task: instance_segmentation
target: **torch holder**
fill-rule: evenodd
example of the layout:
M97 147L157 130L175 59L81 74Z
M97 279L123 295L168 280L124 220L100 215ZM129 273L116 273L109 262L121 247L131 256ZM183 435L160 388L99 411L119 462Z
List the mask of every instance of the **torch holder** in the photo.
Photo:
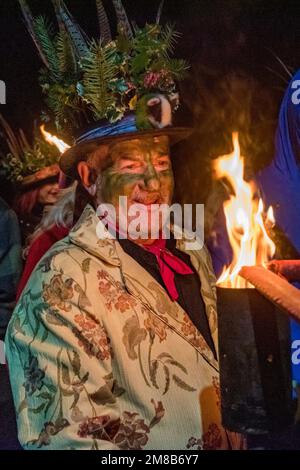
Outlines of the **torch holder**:
M233 431L249 434L261 434L281 430L291 424L293 415L291 367L291 353L289 319L255 289L238 289L218 288L219 349L222 419L224 427Z

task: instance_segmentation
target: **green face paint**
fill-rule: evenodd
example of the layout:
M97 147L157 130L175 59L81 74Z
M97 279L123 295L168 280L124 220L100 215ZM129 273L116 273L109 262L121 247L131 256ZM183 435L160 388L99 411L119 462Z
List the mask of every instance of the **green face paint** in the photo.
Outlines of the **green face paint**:
M101 172L101 176L98 188L98 201L111 204L116 208L117 222L119 218L119 197L123 196L127 197L127 210L134 204L143 204L150 211L152 204L171 204L173 194L174 184L173 174L169 154L169 142L166 136L152 138L144 138L121 142L116 143L110 146L109 153L112 164L107 168Z
M112 162L111 166L103 171L101 175L101 182L100 195L102 202L110 203L117 207L119 196L127 196L128 200L128 204L134 203L149 204L147 203L170 204L172 199L174 184L172 169L169 154L168 138L164 137L151 138L139 139L117 143L111 146L109 151Z

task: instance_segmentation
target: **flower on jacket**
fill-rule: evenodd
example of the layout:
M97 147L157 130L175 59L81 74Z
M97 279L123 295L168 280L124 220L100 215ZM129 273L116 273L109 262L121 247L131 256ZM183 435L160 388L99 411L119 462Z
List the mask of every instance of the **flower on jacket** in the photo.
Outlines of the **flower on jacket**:
M87 330L85 331L92 330L93 330L97 328L98 324L96 321L82 314L76 314L74 318L75 322L79 325L82 330Z
M144 419L138 418L138 413L131 413L124 411L123 414L123 419L122 419L117 433L114 439L115 444L119 446L122 450L141 450L147 444L148 440L148 435L151 429L145 424Z
M181 328L182 333L188 338L190 342L194 347L198 348L203 351L204 351L208 354L211 355L211 351L208 347L206 342L201 334L200 335L197 329L192 322L187 314L184 314L183 321Z
M182 326L181 324L181 330L184 335L188 337L190 336L195 337L197 333L196 327L194 325L187 314L184 314Z
M217 424L211 423L209 426L208 431L203 434L202 438L196 439L198 438L192 437L190 438L186 447L188 449L194 448L196 450L217 450L221 448L222 444L222 435L220 429Z
M167 328L165 324L161 320L151 313L149 313L148 318L144 321L144 325L147 330L151 333L156 336L158 336L160 342L164 341L166 339L167 335Z
M66 304L72 298L74 294L72 284L73 284L73 280L69 278L64 281L61 274L57 274L52 277L49 284L43 284L43 299L47 302L52 306L56 306L60 309L66 311L66 312L71 310L71 305Z
M125 291L121 283L117 281L104 270L99 270L97 275L99 282L98 286L100 294L104 296L106 306L110 312L113 307L123 313L136 305L136 300L129 294Z
M79 346L84 348L85 352L89 357L94 356L98 359L102 360L106 360L111 358L113 354L110 343L110 339L109 339L103 326L91 318L83 314L77 314L74 318L75 323L79 326L80 330L73 328L73 331L79 340Z
M43 385L43 381L45 374L45 372L38 367L38 361L36 357L32 357L28 366L24 368L25 381L23 385L24 386L26 391L29 395L33 395L34 392L41 389Z
M136 300L129 294L125 292L119 295L116 302L115 303L114 307L122 313L123 313L127 310L128 310L132 307L136 306Z
M113 419L108 415L103 415L101 416L97 416L93 418L89 418L80 424L78 432L78 437L84 438L91 437L95 439L99 439L109 441L113 441L113 439L118 430L120 423L120 419Z

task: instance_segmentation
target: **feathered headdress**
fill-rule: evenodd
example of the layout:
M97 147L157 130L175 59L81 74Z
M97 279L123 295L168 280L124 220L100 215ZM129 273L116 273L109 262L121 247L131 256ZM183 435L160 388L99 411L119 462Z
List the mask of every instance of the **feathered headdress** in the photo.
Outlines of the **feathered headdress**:
M118 22L118 36L113 40L108 18L101 0L96 0L96 8L99 20L100 34L98 39L91 39L84 33L67 8L63 0L52 0L55 10L58 26L57 32L42 15L34 19L25 0L19 0L25 19L27 27L36 45L44 65L40 75L40 81L49 110L43 119L54 120L58 131L66 137L72 137L87 124L92 125L100 120L106 120L105 136L110 125L116 124L113 134L133 131L133 123L128 124L128 116L134 116L135 130L161 129L170 126L172 112L177 109L179 102L176 84L185 74L188 67L185 60L171 58L179 34L170 26L162 27L160 23L163 1L161 2L155 24L146 24L145 28L132 27L122 4L121 0L112 0ZM78 138L77 143L103 136L92 132ZM122 123L123 119L127 119L125 127Z

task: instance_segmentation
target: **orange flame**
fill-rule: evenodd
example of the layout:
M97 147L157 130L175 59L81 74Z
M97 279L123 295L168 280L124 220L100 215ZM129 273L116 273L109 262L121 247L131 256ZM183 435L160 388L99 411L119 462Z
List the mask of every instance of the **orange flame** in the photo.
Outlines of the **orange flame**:
M244 180L244 159L240 154L240 148L238 138L238 133L233 133L232 137L234 150L231 154L222 156L214 161L213 165L217 178L227 178L231 184L235 194L229 197L231 198L223 203L228 235L233 252L233 260L229 267L225 268L218 281L218 285L222 287L238 288L253 287L248 282L237 275L243 266L265 265L271 259L275 252L275 246L266 231L265 224L275 225L272 207L269 207L266 217L264 217L264 209L262 200L256 197L250 184Z
M70 146L56 136L53 135L46 131L44 125L42 125L41 127L40 125L40 130L46 141L53 145L55 145L61 153L62 153L68 149L70 148Z

